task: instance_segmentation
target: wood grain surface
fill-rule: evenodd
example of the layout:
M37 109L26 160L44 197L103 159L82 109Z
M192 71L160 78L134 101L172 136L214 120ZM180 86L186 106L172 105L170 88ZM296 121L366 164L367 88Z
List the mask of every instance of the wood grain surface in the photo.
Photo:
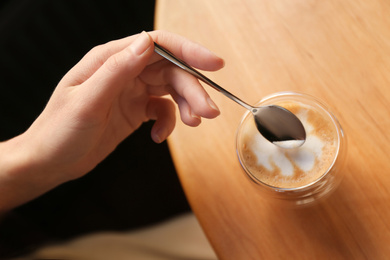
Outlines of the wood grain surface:
M194 129L179 123L168 141L180 179L193 209L213 247L220 259L390 259L390 251L390 48L390 2L385 0L331 0L327 1L307 0L290 1L286 0L157 0L156 29L165 29L185 36L206 46L225 59L226 65L224 69L206 75L244 100L253 104L266 95L281 91L297 91L313 95L326 103L338 118L348 138L348 152L343 181L334 194L319 204L305 209L287 209L263 197L241 169L235 151L235 133L244 109L209 87L204 86L221 109L221 116L213 120L203 120L202 125Z

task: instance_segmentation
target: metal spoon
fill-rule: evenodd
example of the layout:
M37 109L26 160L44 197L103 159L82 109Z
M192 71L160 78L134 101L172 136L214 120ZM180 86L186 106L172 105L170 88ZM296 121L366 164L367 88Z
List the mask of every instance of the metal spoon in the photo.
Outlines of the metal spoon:
M251 106L223 88L175 56L173 54L156 43L154 43L155 47L155 52L202 81L215 89L242 106L252 112L258 130L265 138L277 146L284 148L296 148L302 145L306 139L306 132L301 122L293 113L282 107L274 105L255 107Z

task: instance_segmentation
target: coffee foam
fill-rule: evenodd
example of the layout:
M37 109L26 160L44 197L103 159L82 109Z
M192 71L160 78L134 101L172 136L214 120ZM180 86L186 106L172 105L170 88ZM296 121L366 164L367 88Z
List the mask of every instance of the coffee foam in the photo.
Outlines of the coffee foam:
M267 140L258 132L253 121L248 118L245 122L243 127L242 158L243 163L255 178L271 186L283 188L294 188L306 185L314 181L323 175L332 164L337 150L337 132L332 122L325 113L316 110L309 106L299 103L285 103L278 104L288 109L292 112L301 120L306 132L306 141L300 148L287 149L281 148L273 144Z

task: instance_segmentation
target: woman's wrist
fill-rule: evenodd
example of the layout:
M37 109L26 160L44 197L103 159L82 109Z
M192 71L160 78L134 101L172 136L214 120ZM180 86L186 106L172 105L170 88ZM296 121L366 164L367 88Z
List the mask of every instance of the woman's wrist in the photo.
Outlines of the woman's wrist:
M44 160L41 160L39 155L40 151L35 150L33 145L31 145L25 133L23 134L4 142L0 142L0 212L9 210L37 197L58 185L62 182L56 178L58 175L53 172L49 172L46 170L51 168L43 165Z

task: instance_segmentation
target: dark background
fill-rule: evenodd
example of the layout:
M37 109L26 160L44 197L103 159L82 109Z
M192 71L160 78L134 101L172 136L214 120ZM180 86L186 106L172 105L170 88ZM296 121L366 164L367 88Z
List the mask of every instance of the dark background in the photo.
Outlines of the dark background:
M70 239L91 232L108 230L125 231L149 225L190 210L174 169L166 143L158 145L153 143L150 137L151 122L144 125L120 145L110 156L91 172L84 177L64 184L33 201L15 209L4 217L0 223L0 259L26 253L48 243ZM144 31L153 30L154 8L154 1L149 0L8 0L0 2L0 142L9 139L25 131L43 109L57 84L65 73L73 66L94 46Z

